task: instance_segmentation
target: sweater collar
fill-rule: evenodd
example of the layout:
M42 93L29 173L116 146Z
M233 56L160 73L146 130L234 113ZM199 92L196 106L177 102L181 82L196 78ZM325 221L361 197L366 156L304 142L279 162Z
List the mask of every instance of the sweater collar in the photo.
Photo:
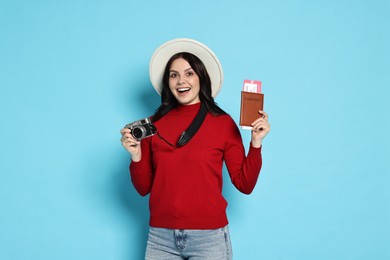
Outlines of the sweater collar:
M176 107L176 111L180 113L195 113L199 111L201 104L201 102L199 102L194 104L188 105L179 105Z

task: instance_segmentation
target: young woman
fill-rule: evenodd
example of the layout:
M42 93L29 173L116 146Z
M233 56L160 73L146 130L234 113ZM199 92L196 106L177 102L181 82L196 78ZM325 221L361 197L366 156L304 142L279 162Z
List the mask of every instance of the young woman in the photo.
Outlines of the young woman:
M246 194L251 193L257 181L262 164L261 153L262 140L270 130L267 113L259 110L259 118L252 123L250 148L246 156L239 129L232 118L216 105L214 99L222 85L222 70L219 62L214 53L206 46L196 41L188 39L176 39L162 45L154 54L150 66L150 74L153 85L161 95L161 104L151 119L159 133L139 141L132 136L130 129L125 128L121 130L123 147L131 154L130 172L132 181L137 191L144 196L150 193L150 227L145 259L233 259L226 212L227 203L222 194L222 167L225 162L231 181L237 189Z

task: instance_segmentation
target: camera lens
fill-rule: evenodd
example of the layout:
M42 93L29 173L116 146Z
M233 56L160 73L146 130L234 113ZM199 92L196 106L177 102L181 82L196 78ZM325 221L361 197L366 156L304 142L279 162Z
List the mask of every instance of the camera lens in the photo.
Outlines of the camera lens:
M140 126L136 127L135 126L132 130L132 135L137 139L142 139L144 137L145 133L145 131L144 127Z

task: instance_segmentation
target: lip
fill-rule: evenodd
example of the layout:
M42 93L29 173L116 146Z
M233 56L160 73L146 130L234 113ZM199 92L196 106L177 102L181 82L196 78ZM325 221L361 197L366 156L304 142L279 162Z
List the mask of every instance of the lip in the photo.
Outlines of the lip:
M180 95L184 95L188 93L193 89L189 87L178 87L180 88L176 88L176 92ZM187 90L182 92L180 90Z

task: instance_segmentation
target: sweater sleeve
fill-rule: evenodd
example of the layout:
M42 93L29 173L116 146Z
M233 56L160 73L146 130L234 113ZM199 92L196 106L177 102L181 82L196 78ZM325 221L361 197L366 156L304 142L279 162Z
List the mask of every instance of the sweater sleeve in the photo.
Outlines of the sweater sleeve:
M245 150L242 142L242 138L239 130L237 126L234 121L230 118L229 122L225 130L225 142L226 142L224 154L224 159L232 182L235 187L240 191L245 194L250 194L253 190L256 184L262 165L261 148L255 148L250 144L249 150L247 156L245 156Z
M132 160L129 167L130 171L131 180L134 186L137 191L141 196L145 196L150 193L153 184L154 176L154 169L152 161L151 146L151 138L141 139L141 144L142 156L140 162L133 162Z

